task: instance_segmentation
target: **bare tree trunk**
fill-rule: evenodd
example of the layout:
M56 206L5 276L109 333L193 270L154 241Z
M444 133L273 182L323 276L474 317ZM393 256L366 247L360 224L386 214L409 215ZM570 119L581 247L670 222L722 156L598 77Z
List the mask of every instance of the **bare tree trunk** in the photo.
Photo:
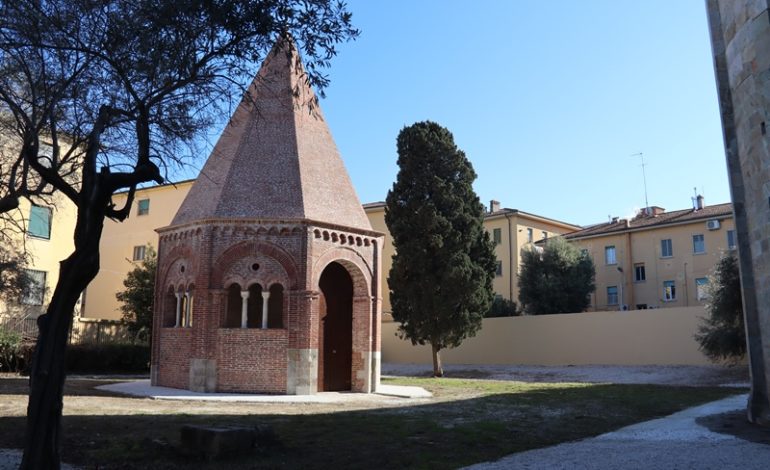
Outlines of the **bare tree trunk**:
M61 262L59 279L46 313L38 319L39 333L32 364L24 454L20 469L60 469L60 443L63 402L63 387L66 376L64 359L66 351L69 330L72 322L73 312L80 294L99 271L99 254L98 247L105 215L85 217L80 212L75 239L76 249L68 258ZM83 223L86 218L92 219Z
M434 377L443 377L443 368L441 363L440 352L440 347L432 343L431 345L432 349L433 363L433 369Z

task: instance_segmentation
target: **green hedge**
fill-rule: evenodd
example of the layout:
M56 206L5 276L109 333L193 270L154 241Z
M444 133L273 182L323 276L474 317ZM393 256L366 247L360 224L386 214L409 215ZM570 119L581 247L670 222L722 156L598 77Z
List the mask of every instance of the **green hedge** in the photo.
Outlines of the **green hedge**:
M0 371L7 372L19 372L25 369L29 361L33 347L33 343L25 342L21 336L17 333L0 328Z
M89 373L94 374L117 373L145 373L149 371L150 355L150 345L142 344L107 343L98 345L88 344L77 344L68 346L65 362L67 373Z

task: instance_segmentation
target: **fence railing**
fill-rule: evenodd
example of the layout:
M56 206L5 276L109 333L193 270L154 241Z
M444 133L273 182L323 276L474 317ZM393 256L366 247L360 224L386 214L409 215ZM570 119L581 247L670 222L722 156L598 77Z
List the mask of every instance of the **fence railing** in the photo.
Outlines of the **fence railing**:
M25 339L35 340L38 334L37 322L36 318L26 316L21 317L8 317L0 319L0 328L4 330L14 332L20 335Z
M119 321L111 320L101 320L76 317L73 322L68 341L72 344L100 344L120 342L127 342L132 339L125 324ZM0 329L17 333L27 340L36 340L38 335L37 319L29 316L11 316L0 319Z

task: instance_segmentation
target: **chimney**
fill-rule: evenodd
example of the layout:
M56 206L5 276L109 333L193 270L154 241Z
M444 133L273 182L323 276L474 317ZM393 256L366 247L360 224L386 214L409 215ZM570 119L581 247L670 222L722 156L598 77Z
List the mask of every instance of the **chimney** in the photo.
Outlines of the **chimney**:
M702 210L704 207L704 198L702 195L698 195L696 198L696 210Z
M490 203L490 213L493 213L501 210L501 206L499 201L495 200L491 200Z

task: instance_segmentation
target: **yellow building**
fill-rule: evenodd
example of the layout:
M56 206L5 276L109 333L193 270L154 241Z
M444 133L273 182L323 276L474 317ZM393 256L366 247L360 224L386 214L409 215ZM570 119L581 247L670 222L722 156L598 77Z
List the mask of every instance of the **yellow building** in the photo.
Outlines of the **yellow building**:
M114 296L124 289L123 282L129 272L134 268L136 263L144 259L147 244L157 249L158 243L158 235L154 229L168 226L185 198L194 180L189 180L178 183L161 185L137 190L130 215L122 224L106 219L100 244L100 272L87 288L83 300L82 316L90 318L113 319L121 319L120 304ZM122 207L127 196L125 192L114 196L113 200L118 207Z
M16 248L26 250L29 261L25 270L31 285L17 302L0 303L0 319L10 319L35 318L45 311L59 277L59 263L73 252L74 248L73 236L76 219L76 208L70 200L58 194L48 198L49 202L45 204L33 204L25 199L21 200L18 209L8 214L18 226L25 228L25 233L18 238Z
M683 307L703 305L707 278L716 264L726 251L735 250L736 242L731 203L703 206L703 198L699 196L693 209L665 212L660 206L641 210L632 220L616 218L608 222L591 226L564 236L569 240L588 252L594 261L596 268L596 291L592 296L590 310L614 310Z
M2 247L10 252L26 253L25 274L29 284L19 299L9 299L5 302L0 301L0 323L12 321L25 332L33 332L36 327L35 319L46 310L59 278L59 263L74 252L74 233L77 217L77 208L68 197L55 190L54 195L36 196L33 202L25 198L20 198L18 208L3 214L0 227L4 236L0 243L7 244ZM18 158L19 137L12 133L1 133L0 138L0 158L6 165ZM41 158L53 155L52 142L41 137L38 150ZM76 176L72 174L65 178L72 184ZM32 170L29 175L30 181L38 178Z
M117 319L121 316L115 294L123 289L123 281L127 274L144 255L144 248L147 244L157 247L157 235L154 229L168 226L194 180L190 180L172 185L163 185L137 190L133 209L129 218L121 224L106 220L101 243L101 271L89 286L84 297L83 316L91 318ZM516 301L518 296L518 274L521 248L530 243L577 230L578 226L513 209L501 208L499 202L493 200L483 222L496 246L495 250L498 261L498 271L493 285L496 295ZM383 247L382 310L385 319L390 319L391 307L388 294L387 279L394 250L384 219L385 203L378 202L363 205L373 229L386 234ZM126 194L118 194L113 199L120 207Z
M579 226L509 208L501 208L499 201L491 201L489 210L485 216L484 225L495 245L495 254L497 258L497 273L492 285L496 295L518 302L518 276L521 249L528 244L577 230ZM381 291L384 293L382 307L384 318L392 313L388 292L387 277L390 270L392 257L395 251L385 221L385 202L363 204L373 229L386 234L383 249L383 271Z

